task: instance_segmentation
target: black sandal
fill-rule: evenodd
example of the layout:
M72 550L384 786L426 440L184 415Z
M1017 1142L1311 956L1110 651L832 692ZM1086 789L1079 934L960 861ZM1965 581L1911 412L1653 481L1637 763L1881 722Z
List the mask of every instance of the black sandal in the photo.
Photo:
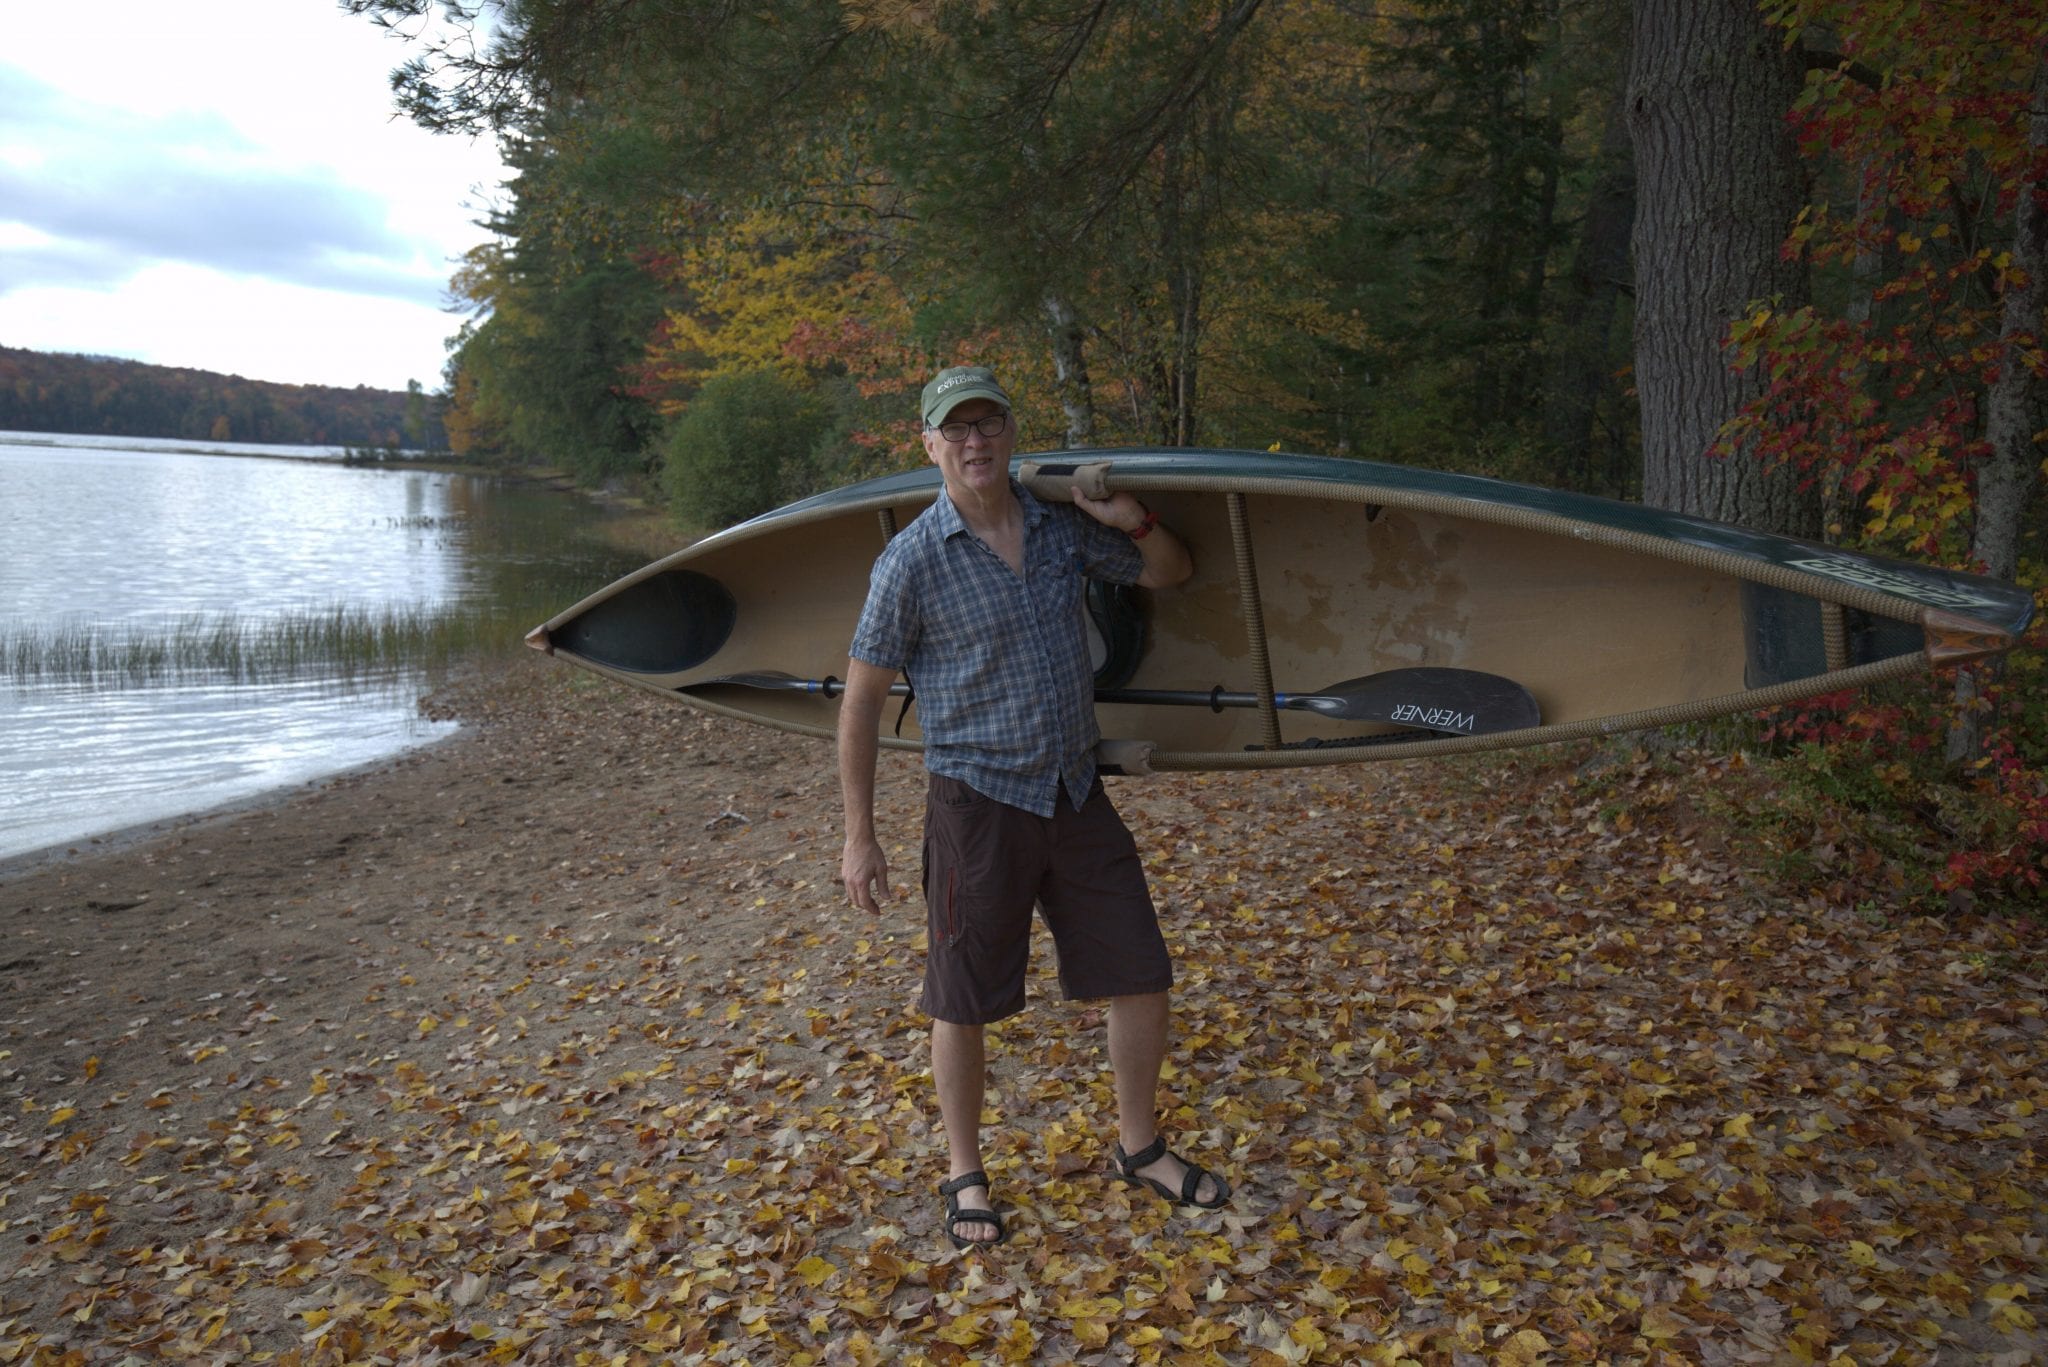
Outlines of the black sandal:
M946 1213L945 1219L947 1235L956 1248L963 1249L992 1247L1006 1242L1007 1232L999 1213L992 1210L961 1209L957 1199L958 1193L975 1186L983 1187L993 1197L984 1171L977 1170L939 1184L938 1189L945 1201ZM965 1237L956 1232L958 1226L965 1223L983 1223L993 1225L998 1232L994 1239L974 1239Z
M1123 1181L1134 1186L1145 1186L1178 1205L1207 1210L1218 1209L1228 1203L1231 1193L1228 1185L1223 1179L1184 1159L1186 1169L1181 1188L1178 1192L1159 1180L1139 1174L1136 1169L1148 1166L1169 1154L1165 1138L1161 1136L1136 1154L1126 1154L1118 1142L1114 1147L1114 1160ZM1217 1195L1212 1201L1204 1202L1195 1198L1205 1176L1215 1184Z

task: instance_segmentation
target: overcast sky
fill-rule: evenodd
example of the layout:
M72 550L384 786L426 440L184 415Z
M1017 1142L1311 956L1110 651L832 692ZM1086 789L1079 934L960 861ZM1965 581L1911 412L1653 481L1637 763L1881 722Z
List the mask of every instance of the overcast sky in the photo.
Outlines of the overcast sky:
M156 0L96 0L84 5L8 4L0 50L0 345L119 356L285 382L403 388L408 378L438 388L447 339L463 320L443 308L454 260L488 235L476 225L505 176L492 142L428 133L392 115L388 72L410 53L406 45L328 0L264 0L258 5L195 7Z

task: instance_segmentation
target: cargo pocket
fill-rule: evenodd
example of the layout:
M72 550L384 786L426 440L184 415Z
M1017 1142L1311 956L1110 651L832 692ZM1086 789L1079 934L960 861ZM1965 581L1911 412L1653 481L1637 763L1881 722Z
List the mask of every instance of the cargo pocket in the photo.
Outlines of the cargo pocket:
M963 931L963 922L959 907L959 872L957 866L948 866L941 897L935 905L931 932L935 943L942 943L948 948L956 947L960 942Z
M949 848L949 841L936 838L928 830L924 848L923 889L928 911L928 938L932 947L952 949L957 946L962 938L964 923L959 904L960 876L958 851Z

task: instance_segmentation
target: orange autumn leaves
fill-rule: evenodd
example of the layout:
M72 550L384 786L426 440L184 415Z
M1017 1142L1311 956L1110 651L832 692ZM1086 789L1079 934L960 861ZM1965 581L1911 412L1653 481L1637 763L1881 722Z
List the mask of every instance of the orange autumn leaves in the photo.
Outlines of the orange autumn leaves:
M1554 757L1276 777L1184 776L1119 787L1174 940L1182 981L1165 1120L1178 1145L1223 1169L1241 1193L1230 1210L1187 1218L1110 1180L1100 1012L1060 1004L1043 954L1031 1009L996 1032L988 1167L1016 1234L1000 1252L956 1255L936 1229L944 1141L931 1119L920 1022L907 1007L921 918L913 895L874 921L835 904L830 824L787 800L664 870L638 869L603 829L579 835L573 912L546 899L397 922L347 1021L311 1022L253 995L178 1048L185 1071L164 1086L112 1094L95 1077L10 1074L0 1361L965 1363L2028 1362L2041 1349L2044 1039L2040 959L2020 929L1994 921L1888 921L1773 889L1719 841L1695 799L1732 775L1722 761L1690 754L1584 776ZM915 836L916 774L886 769L883 820L897 842ZM284 1067L299 1034L335 1044L315 1065ZM775 766L818 758L805 741L774 739Z

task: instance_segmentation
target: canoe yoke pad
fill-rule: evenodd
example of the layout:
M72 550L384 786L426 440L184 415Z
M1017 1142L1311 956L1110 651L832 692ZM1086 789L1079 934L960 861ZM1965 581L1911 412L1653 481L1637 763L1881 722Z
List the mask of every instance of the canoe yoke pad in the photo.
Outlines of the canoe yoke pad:
M1112 493L1108 483L1111 462L1104 461L1081 464L1026 462L1019 467L1019 481L1037 497L1059 502L1072 502L1075 489L1091 499L1105 499Z
M1091 654L1096 658L1095 685L1099 690L1125 687L1136 672L1146 644L1143 607L1133 587L1090 580L1086 592L1086 613L1091 632ZM1057 502L1072 502L1075 490L1092 499L1105 499L1112 493L1107 480L1113 463L1103 461L1078 464L1026 462L1019 467L1019 481L1037 497Z
M1157 775L1150 762L1156 743L1141 740L1105 738L1097 742L1096 753L1098 771L1127 776L1150 777Z

